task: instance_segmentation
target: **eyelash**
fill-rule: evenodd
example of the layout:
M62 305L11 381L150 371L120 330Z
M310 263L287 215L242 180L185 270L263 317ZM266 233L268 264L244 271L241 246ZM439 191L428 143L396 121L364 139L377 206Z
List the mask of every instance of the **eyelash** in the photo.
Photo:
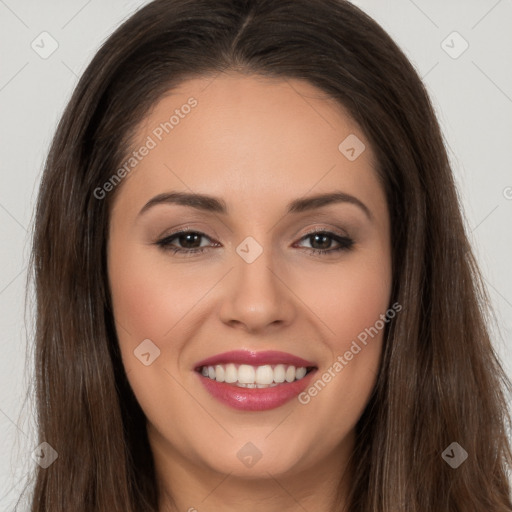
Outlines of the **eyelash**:
M185 253L185 256L202 253L211 247L206 247L191 249L178 248L171 245L172 240L173 241L181 235L191 234L195 234L208 239L211 240L208 236L201 232L190 230L184 230L171 234L156 242L156 244L164 251L169 251L174 254L181 253ZM327 236L340 244L340 248L323 250L321 249L311 249L309 250L313 255L322 256L332 253L337 253L341 251L347 251L351 250L354 244L354 240L347 236L341 236L331 232L323 230L307 232L300 240L303 240L319 234Z

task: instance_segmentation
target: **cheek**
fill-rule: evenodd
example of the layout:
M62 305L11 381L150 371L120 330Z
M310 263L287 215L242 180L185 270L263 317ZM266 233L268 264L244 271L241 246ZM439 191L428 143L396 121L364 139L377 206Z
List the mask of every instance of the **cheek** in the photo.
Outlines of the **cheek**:
M178 409L185 396L175 396L176 390L172 376L176 374L177 355L181 349L181 338L180 331L184 323L183 319L190 310L195 297L199 294L199 290L195 293L193 281L185 279L179 272L171 272L155 255L153 248L140 244L121 243L113 238L108 259L108 268L114 315L122 361L129 381L138 401L147 417L171 420L163 411L162 404L169 404L169 410ZM149 364L145 365L141 355L149 351ZM173 342L171 351L164 340L171 338ZM144 340L151 340L149 344L145 341L144 350L139 349Z
M345 266L341 265L326 272L317 272L309 282L314 282L314 286L309 285L307 289L303 287L308 283L303 282L301 296L307 297L307 303L322 321L326 328L326 333L329 337L332 350L338 352L347 350L346 346L362 332L374 325L379 319L381 314L385 314L389 306L391 287L391 271L387 259L379 261L359 262Z
M385 315L390 310L389 319L396 315L390 304L392 279L389 253L386 246L382 250L367 252L363 257L351 259L346 265L335 266L327 272L314 274L315 288L309 287L308 302L326 327L324 341L328 351L311 386L300 398L300 402L308 409L311 416L330 423L333 427L332 434L325 439L326 448L335 437L345 435L361 415L372 391L378 373L385 329L389 322Z
M204 295L205 283L193 277L193 273L182 271L184 266L176 264L174 270L166 264L165 258L155 257L154 251L145 246L132 246L121 252L114 245L109 264L109 273L113 304L116 320L137 340L148 338L161 341Z
M382 320L388 309L393 312L388 317L395 317L395 312L389 303L391 291L391 263L386 251L375 251L366 258L354 259L354 264L339 268L322 277L318 275L315 280L317 293L310 294L310 300L315 302L315 310L329 329L329 335L324 339L330 352L329 357L323 360L321 367L311 385L298 399L311 417L317 418L318 423L331 424L331 430L324 436L317 449L328 451L336 439L342 438L352 429L364 410L374 386L378 372L385 328L390 323Z
M179 310L175 288L167 286L162 271L147 258L148 247L118 242L114 236L109 248L108 263L108 271L116 329L123 365L140 403L151 403L151 397L144 395L157 385L162 363L166 364L166 352L160 340L165 332L169 331L176 322ZM143 340L151 339L151 343L145 342L149 349L151 365L147 366L136 356L147 352L139 349Z

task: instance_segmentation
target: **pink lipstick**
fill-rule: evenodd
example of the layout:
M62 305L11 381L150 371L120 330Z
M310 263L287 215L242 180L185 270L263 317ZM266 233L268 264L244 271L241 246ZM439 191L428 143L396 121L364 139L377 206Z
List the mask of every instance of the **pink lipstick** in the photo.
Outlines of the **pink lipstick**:
M201 382L205 388L214 398L231 407L242 410L251 411L261 411L276 408L286 403L296 397L310 384L312 377L317 369L315 363L288 353L276 351L264 351L260 352L243 350L222 353L198 362L194 368Z

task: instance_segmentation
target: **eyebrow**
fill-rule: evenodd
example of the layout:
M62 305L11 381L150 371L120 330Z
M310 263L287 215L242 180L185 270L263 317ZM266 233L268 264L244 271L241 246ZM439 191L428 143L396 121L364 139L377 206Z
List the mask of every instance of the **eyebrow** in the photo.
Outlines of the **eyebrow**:
M163 204L175 204L194 208L199 210L226 215L229 210L224 200L208 195L195 193L173 192L168 192L157 195L148 201L139 212L139 216L156 205ZM354 196L340 191L335 192L319 194L303 198L295 199L287 205L287 214L295 214L323 207L329 205L339 203L346 203L354 205L360 208L370 220L374 218L369 208L360 200Z

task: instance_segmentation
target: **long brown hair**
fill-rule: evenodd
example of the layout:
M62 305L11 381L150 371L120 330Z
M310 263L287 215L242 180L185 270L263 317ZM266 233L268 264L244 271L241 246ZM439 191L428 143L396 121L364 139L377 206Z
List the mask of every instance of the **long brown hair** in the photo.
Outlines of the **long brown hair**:
M144 415L129 386L120 357L105 266L110 204L119 188L99 200L93 192L107 182L126 157L135 128L161 96L190 77L214 76L226 71L308 81L339 102L360 126L375 151L379 176L387 195L392 227L393 288L391 300L404 306L386 332L382 362L375 389L357 427L357 439L352 464L353 479L348 507L349 512L512 511L507 473L512 458L506 429L509 423L505 392L510 387L491 343L487 324L488 298L467 239L461 209L440 129L427 93L413 66L386 32L360 9L343 0L155 0L126 20L101 47L81 78L59 124L46 163L38 197L31 262L36 294L35 383L39 442L47 441L58 453L58 460L46 469L35 467L31 512L156 512L158 500L153 460L146 434ZM455 470L440 455L454 441L468 453L468 458Z

